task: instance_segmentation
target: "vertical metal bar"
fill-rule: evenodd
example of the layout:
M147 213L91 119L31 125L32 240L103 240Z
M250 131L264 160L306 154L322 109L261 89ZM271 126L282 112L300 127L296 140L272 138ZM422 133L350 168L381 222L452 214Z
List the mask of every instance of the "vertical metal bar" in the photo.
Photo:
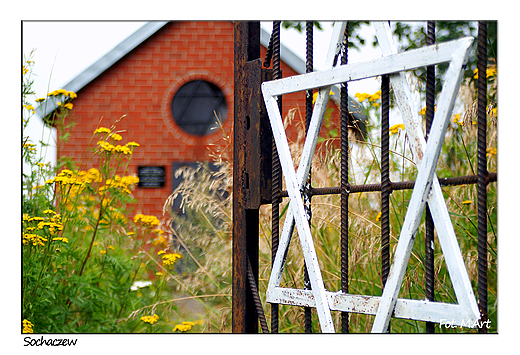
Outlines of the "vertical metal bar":
M247 88L248 72L246 68L247 62L259 58L260 54L260 27L259 22L235 22L234 27L235 44L234 49L234 140L233 157L234 161L233 178L233 256L232 329L233 333L258 333L258 320L255 309L255 305L251 289L248 282L248 253L251 259L251 271L254 278L258 279L258 209L247 205L249 183L246 168L248 145L247 132L249 128L248 116L250 93Z
M486 73L487 61L487 47L486 43L487 37L487 24L484 20L478 23L478 79L477 83L478 87L478 141L477 168L478 180L477 184L478 194L478 304L482 321L486 321L488 317L487 294L487 204L486 181L487 175L486 144L486 125L487 85ZM480 327L478 332L487 333L487 327Z
M424 262L425 266L425 295L427 300L434 301L434 225L430 210L428 203L425 210L425 258ZM435 66L429 66L427 69L426 94L426 136L425 138L427 141L433 119L434 113L435 89ZM435 21L427 21L427 45L431 45L435 44ZM435 323L431 322L426 322L426 333L435 333Z
M313 71L313 21L308 21L306 24L306 73L309 73ZM306 90L305 122L305 130L307 135L313 110L312 107L313 90ZM304 311L305 333L312 333L312 307L304 307ZM311 210L311 200L312 196L308 194L304 194L304 198L309 226L311 226L312 211ZM304 289L311 289L310 281L307 269L305 265L304 280ZM311 186L311 170L309 170L309 176L304 190L307 191Z
M281 183L281 168L278 154L274 138L272 141L272 262L274 263L279 243L279 223ZM281 78L280 59L280 21L275 21L273 24L272 38L273 62L273 79L277 79ZM278 304L271 304L271 333L278 333L278 325L279 321L278 317L279 313L279 308ZM280 96L278 103L281 109L282 101Z
M341 86L340 96L341 108L341 173L341 260L341 291L348 294L348 205L348 200L349 196L348 187L348 117L348 83L344 82ZM345 37L343 45L343 54L341 58L341 65L348 64L348 22L345 31ZM341 312L341 329L342 333L349 333L349 312Z
M389 75L383 75L381 86L382 114L381 121L381 220L381 263L382 267L381 274L383 288L384 288L390 269L390 213L389 200L391 192L390 170L389 157Z
M257 315L259 319L263 334L264 333L269 333L269 331L263 310L260 298L259 297L259 293L256 285L258 280L255 277L254 271L251 264L250 258L248 256L247 261L248 265L247 270L247 274L248 278L249 286L252 291L252 295L254 302Z

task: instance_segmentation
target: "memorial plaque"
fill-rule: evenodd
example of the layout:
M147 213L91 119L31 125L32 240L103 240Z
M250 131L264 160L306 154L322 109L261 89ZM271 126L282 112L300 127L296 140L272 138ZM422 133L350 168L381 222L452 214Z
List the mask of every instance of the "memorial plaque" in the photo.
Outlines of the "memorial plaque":
M138 166L138 174L139 180L138 187L149 188L159 188L164 187L165 183L165 167L161 166Z

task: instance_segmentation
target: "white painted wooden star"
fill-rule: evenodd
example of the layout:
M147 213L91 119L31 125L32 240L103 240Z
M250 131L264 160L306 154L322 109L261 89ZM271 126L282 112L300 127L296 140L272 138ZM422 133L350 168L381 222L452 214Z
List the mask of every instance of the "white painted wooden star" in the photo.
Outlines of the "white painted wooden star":
M339 53L346 23L335 23L327 58L329 70L299 75L262 83L262 89L290 200L287 214L277 254L275 258L267 292L267 302L282 303L316 308L322 332L335 332L330 311L335 310L377 315L372 330L380 333L386 330L391 316L412 319L437 322L450 316L455 325L466 325L478 317L478 310L468 277L440 188L434 173L443 140L461 79L463 66L466 62L472 38L465 38L396 55L389 28L383 23L376 24L377 35L385 57L366 62L332 67L334 57ZM417 162L419 172L398 244L395 257L382 297L347 294L327 291L324 286L300 191L307 179L321 126L331 85L378 76L390 73L392 85ZM459 304L450 304L435 302L398 299L398 295L419 222L427 199L429 204L450 275ZM394 73L445 62L450 63L442 93L437 108L429 139L426 144L417 119L410 92L403 75ZM321 89L315 104L297 174L294 168L280 112L277 103L277 96L314 88ZM279 287L295 222L313 290L299 290Z

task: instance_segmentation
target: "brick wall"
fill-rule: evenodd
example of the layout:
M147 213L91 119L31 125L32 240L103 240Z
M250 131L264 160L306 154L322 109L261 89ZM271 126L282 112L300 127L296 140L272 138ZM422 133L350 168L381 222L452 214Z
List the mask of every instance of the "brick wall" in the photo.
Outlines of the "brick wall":
M133 193L138 202L133 208L134 213L152 214L161 217L163 204L172 191L172 162L206 161L210 159L208 146L223 144L220 132L202 137L187 134L175 124L171 111L171 102L176 91L189 80L202 79L216 84L225 95L228 110L223 127L232 137L233 105L233 22L172 22L165 26L80 91L71 112L76 124L68 141L60 141L58 156L74 157L82 170L97 166L98 161L81 162L89 143L95 144L97 140L91 140L92 134L98 125L109 127L118 119L126 115L117 125L123 137L122 144L131 141L139 142L140 147L136 148L127 173L137 175L138 165L164 166L166 170L166 182L163 188L136 188ZM290 108L297 107L296 120L305 115L305 95L300 93L283 96L284 117ZM283 77L298 74L282 62ZM296 139L297 131L293 127L288 133L290 139ZM262 58L266 49L262 48Z

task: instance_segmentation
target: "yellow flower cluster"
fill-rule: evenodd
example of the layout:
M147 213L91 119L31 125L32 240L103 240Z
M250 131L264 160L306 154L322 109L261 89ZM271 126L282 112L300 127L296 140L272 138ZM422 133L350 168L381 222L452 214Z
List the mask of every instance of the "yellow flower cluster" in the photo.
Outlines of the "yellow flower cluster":
M129 188L130 187L138 183L139 182L139 178L135 176L123 176L122 179L119 175L115 175L114 179L107 179L105 186L100 187L99 192L101 194L102 194L104 190L111 188L119 189L126 193L130 194L131 192Z
M405 129L405 125L402 123L400 124L396 124L390 127L389 129L389 133L390 135L398 133L400 129L404 130Z
M125 155L130 155L132 154L132 150L130 149L128 145L120 146L122 145L117 145L115 146L106 141L98 141L96 145L100 146L101 150L110 153L121 154L121 153Z
M32 233L23 233L22 238L22 243L26 245L32 244L34 246L45 246L45 244L44 243L48 241L48 239Z
M65 97L69 97L72 99L73 99L77 98L77 94L71 91L68 91L64 89L57 89L59 90L55 90L50 93L47 94L47 96L58 96L62 95Z
M167 238L164 237L164 231L163 231L159 229L155 229L154 228L153 233L157 235L157 236L153 242L153 245L164 249L165 248L168 246L168 242Z
M113 134L109 137L115 141L119 141L122 140L122 136L116 133Z
M470 200L466 200L462 202L463 205L467 205L472 204L472 201Z
M159 226L160 222L158 218L152 215L148 215L138 214L134 216L134 223L144 225L142 226L149 227L154 227Z
M380 90L371 95L371 94L366 93L357 93L356 92L355 97L358 98L359 102L364 102L362 101L367 100L375 106L380 106L378 105L380 104L375 102L381 98L381 90Z
M174 253L170 253L172 254L166 254L162 256L164 266L165 265L173 265L176 261L182 257L180 254Z
M454 117L453 122L459 124L461 127L463 124L463 120L460 114L456 114L452 117Z
M497 67L498 66L494 65L487 68L486 69L486 78L497 76ZM474 75L474 79L478 79L478 68L473 71Z
M29 111L29 112L33 114L35 113L35 109L34 106L33 106L29 104L25 105L22 106Z
M39 231L50 234L52 236L56 235L58 232L63 230L63 225L61 222L61 215L51 210L46 210L42 213L52 215L49 217L31 217L24 213L23 220L24 224L26 224L25 229L26 233L22 233L22 244L31 244L34 246L44 246L44 243L48 241L48 239L33 232ZM67 238L56 237L52 239L55 240L68 243Z
M99 170L95 168L92 168L87 171L81 171L77 172L66 169L63 170L54 178L46 181L47 184L57 183L61 186L65 186L70 185L69 196L73 196L78 194L81 192L85 185L90 184L97 182L101 182L102 179L100 175Z
M33 333L33 329L34 325L33 326L32 322L31 322L26 319L24 319L22 323L22 333Z
M71 103L61 104L63 103L59 102L56 104L59 106L63 106L65 108L71 109L73 108L73 104Z
M191 330L191 329L195 324L194 322L190 322L186 321L187 322L182 322L182 324L180 324L176 325L173 329L173 331L177 331L184 332Z
M146 323L153 324L159 320L159 316L156 314L152 316L144 316L140 318L142 321Z
M424 115L426 114L426 107L423 107L419 112L419 114ZM436 112L436 107L434 107L434 112Z
M317 99L317 97L319 93L320 92L315 92L313 95L313 99L312 103L314 104ZM330 91L329 93L329 97L335 95L333 91Z
M109 129L105 127L101 127L97 128L94 132L94 134L106 133L110 133L110 129Z
M486 149L486 156L496 155L497 153L497 148L491 147Z

